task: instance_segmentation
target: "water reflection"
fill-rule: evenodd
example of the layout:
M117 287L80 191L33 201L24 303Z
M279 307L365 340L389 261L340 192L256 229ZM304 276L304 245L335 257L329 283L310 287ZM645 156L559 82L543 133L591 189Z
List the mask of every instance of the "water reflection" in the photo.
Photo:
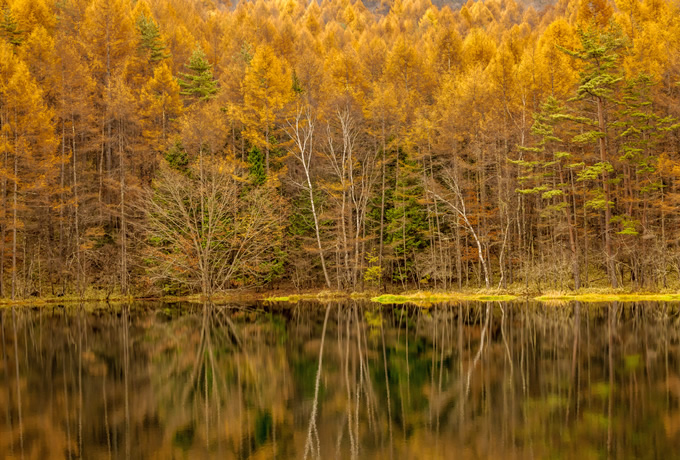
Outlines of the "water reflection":
M429 308L379 305L350 301L331 303L302 302L295 305L148 305L57 307L46 309L7 309L0 311L2 350L0 365L0 458L124 458L249 458L363 459L368 458L672 458L680 448L679 307L675 304L575 304L563 305L480 303L440 305Z

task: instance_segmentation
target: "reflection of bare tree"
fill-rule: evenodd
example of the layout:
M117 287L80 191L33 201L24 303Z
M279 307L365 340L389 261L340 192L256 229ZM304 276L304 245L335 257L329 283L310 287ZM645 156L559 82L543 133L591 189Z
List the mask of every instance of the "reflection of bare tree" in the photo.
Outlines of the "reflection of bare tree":
M573 325L573 337L571 363L570 381L571 383L569 387L568 402L565 418L567 424L569 420L571 406L572 397L573 395L576 403L576 416L578 416L578 399L577 370L579 342L580 336L581 306L581 302L575 302L574 308Z
M363 458L366 454L361 451L361 446L367 443L379 443L382 447L385 436L389 436L389 426L392 422L391 417L389 390L383 385L388 382L386 373L381 381L376 381L374 373L380 369L384 370L388 357L382 345L385 334L385 319L379 310L367 311L357 302L351 301L337 306L338 322L338 354L337 358L340 364L340 371L337 376L340 382L345 402L343 410L337 414L339 430L335 444L335 458ZM376 392L376 387L383 388L382 393L388 400L382 402ZM336 375L333 371L327 370L325 379L335 380ZM342 454L343 439L348 440L348 454ZM372 363L379 357L380 361ZM336 357L330 356L331 360Z
M217 434L222 428L222 410L230 392L230 385L225 374L225 367L218 362L217 354L231 353L243 346L236 327L227 314L229 308L208 303L203 303L199 315L188 315L180 320L172 328L167 325L162 326L157 330L167 341L160 352L168 356L169 361L163 360L164 366L158 369L161 373L158 388L161 401L177 401L179 408L192 408L191 411L181 410L174 414L175 419L167 420L173 428L175 435L195 437L196 428L190 417L194 411L202 414L202 428L201 433L205 449L210 451L213 441L221 444L221 437ZM199 333L195 348L184 351L183 347L194 342L194 333ZM188 359L187 352L194 358ZM180 385L167 385L173 382ZM166 441L171 443L172 439Z
M485 341L491 315L491 302L487 302L486 307L486 311L484 325L481 333L479 347L477 352L473 359L472 363L469 367L467 372L466 381L466 385L465 396L469 395L472 372L474 371L484 350Z
M125 408L125 455L128 460L131 454L130 411L129 372L130 374L130 350L129 327L129 305L123 306L121 318L122 324L121 330L122 334L123 358L124 392Z
M380 332L382 345L383 359L387 405L387 416L389 436L389 448L390 458L393 458L393 439L392 416L392 403L390 395L390 384L388 378L389 374L388 370L387 357L385 343L385 336L384 323L381 317L380 326Z
M313 403L312 408L304 451L304 458L306 459L308 454L314 455L314 444L316 444L316 458L320 458L320 452L318 432L316 424L319 390L322 366L324 346L326 331L330 310L330 306L327 305L321 339L321 343L319 352L318 365L315 382Z
M612 395L614 387L613 344L615 321L618 303L613 301L613 305L608 305L608 323L607 334L608 344L607 348L608 358L608 372L609 383L607 409L607 455L609 459L612 451L612 438L613 434L612 427L612 410L613 400Z
M16 388L17 400L18 418L19 430L20 446L21 458L23 459L25 454L24 451L24 436L22 416L22 405L21 390L19 366L17 329L15 308L12 308L12 322L14 341L15 364L16 374Z
M6 376L9 368L8 365L7 352L5 336L5 310L0 313L0 318L2 330L3 370ZM11 391L9 385L5 385L7 392L6 398L7 402L5 405L5 422L9 432L13 432L13 425L12 418L10 413ZM14 444L10 443L9 447L12 457L14 454ZM7 447L2 445L1 447Z

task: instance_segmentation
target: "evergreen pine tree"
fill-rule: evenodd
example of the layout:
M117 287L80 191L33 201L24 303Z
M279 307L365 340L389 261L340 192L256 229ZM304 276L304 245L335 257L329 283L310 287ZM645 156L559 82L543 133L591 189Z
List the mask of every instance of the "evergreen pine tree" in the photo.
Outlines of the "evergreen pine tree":
M547 220L548 225L557 230L554 218L562 216L567 232L571 256L574 286L577 290L581 286L577 230L572 208L575 193L571 179L574 171L583 167L583 163L574 162L571 152L567 151L568 143L564 140L569 131L563 125L568 118L567 109L552 95L541 105L539 111L533 114L534 122L530 132L538 139L534 147L519 147L524 154L524 159L509 161L519 167L521 174L518 178L523 188L516 189L519 194L538 196L537 205L541 211L540 215Z
M180 140L176 140L172 146L169 149L165 156L166 161L167 161L171 168L181 172L186 172L189 164L189 158L187 153Z
M249 152L248 159L250 175L253 184L257 186L261 185L265 182L266 178L264 163L264 157L261 151L257 146L253 146Z
M23 31L19 30L18 24L12 12L8 6L3 9L2 20L0 23L0 35L10 44L16 47L20 45L23 41L21 36Z
M386 210L386 240L392 249L395 263L392 275L393 280L404 282L413 281L416 274L414 270L414 255L428 246L427 231L427 219L426 210L420 199L424 192L420 178L422 174L419 163L403 150L399 149L395 167L399 168L394 190L390 193L388 199L391 203L391 207Z
M210 65L204 52L199 46L194 51L186 67L192 72L188 73L180 73L179 85L182 89L180 94L203 101L206 101L214 98L218 90L217 82L214 78Z
M587 207L604 211L604 225L603 234L607 272L612 287L618 287L615 256L611 242L611 222L614 206L612 186L616 184L614 165L610 159L611 129L608 114L612 107L618 104L617 93L623 80L621 65L622 61L621 51L625 51L626 39L617 25L613 22L604 30L592 21L587 27L578 30L581 48L573 51L558 46L561 50L581 62L580 83L575 96L570 102L582 104L582 116L568 117L583 127L582 132L572 138L572 142L584 146L596 144L599 151L599 162L587 167L580 175L582 180L601 180L601 193L586 203Z
M159 28L155 21L151 18L147 18L142 12L137 19L137 28L140 34L140 50L148 53L149 59L152 63L156 63L171 56L166 52L166 47L161 37Z

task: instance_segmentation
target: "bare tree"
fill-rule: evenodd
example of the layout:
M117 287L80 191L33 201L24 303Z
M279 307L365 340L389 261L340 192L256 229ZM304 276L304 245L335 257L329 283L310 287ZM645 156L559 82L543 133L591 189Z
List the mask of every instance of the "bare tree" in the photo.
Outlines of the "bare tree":
M302 166L305 174L304 182L296 185L308 191L315 228L316 238L323 272L325 278L326 286L330 289L331 283L326 266L323 249L321 241L318 214L314 200L313 187L311 177L311 165L314 149L314 141L315 121L310 106L300 107L296 113L294 119L287 121L287 126L286 133L293 143L289 150L290 154L298 160Z
M479 260L482 267L485 280L485 288L490 289L490 279L486 261L482 244L474 227L469 219L465 200L459 184L459 180L455 172L446 169L443 176L443 182L448 193L446 196L436 190L437 188L434 183L430 183L429 189L430 193L456 213L462 222L462 226L472 235L477 247Z
M325 154L337 183L332 185L329 194L335 198L340 208L339 217L339 247L342 247L342 254L347 284L352 287L356 287L363 259L362 238L369 200L378 176L375 167L377 152L370 149L363 152L357 148L360 131L355 115L347 108L336 110L334 126L329 120L327 127L327 146ZM339 185L340 193L335 192Z
M280 240L283 213L267 188L246 189L247 182L235 175L233 168L227 161L207 161L203 159L201 178L195 168L185 172L177 172L166 166L161 167L153 189L148 195L145 205L149 231L149 255L153 263L155 277L169 280L185 285L200 287L201 293L209 297L217 291L227 288L237 277L254 282L268 274L274 259L273 252Z

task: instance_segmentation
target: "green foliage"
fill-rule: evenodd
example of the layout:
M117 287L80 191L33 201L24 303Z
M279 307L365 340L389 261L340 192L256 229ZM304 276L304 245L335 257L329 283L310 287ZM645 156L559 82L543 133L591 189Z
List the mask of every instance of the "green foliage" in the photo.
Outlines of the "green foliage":
M218 91L217 81L213 78L212 67L209 63L205 54L201 48L197 47L194 51L186 67L191 71L188 73L180 73L179 84L182 89L179 94L203 101L209 100L215 97Z
M531 188L523 189L516 189L516 192L524 195L537 194L541 192L544 192L549 188L545 185L542 185Z
M593 197L589 200L587 200L584 205L587 209L600 210L604 210L607 206L611 207L613 204L612 202L605 199L605 195L603 189L596 189L591 192Z
M161 37L159 28L155 21L151 18L147 18L142 12L137 19L136 25L140 36L140 43L139 47L141 52L148 53L148 58L152 63L156 63L171 56L169 53L166 53L166 47Z
M3 8L2 17L2 22L0 22L0 36L15 47L19 46L23 41L22 37L23 33L19 28L18 24L10 8L7 6Z
M380 265L380 257L376 253L375 248L372 252L367 254L366 257L367 267L364 273L364 282L372 286L377 287L381 285L382 281L383 273L383 269Z
M315 236L315 227L311 209L311 205L308 192L306 190L301 192L292 199L290 204L291 210L286 229L285 247L286 257L286 263L294 265L299 262L304 258L303 265L309 266L309 271L311 272L320 267L320 261L316 251L316 244L312 243ZM322 210L326 203L324 195L320 193L315 188L314 200L317 210ZM326 219L319 219L320 232L322 236L331 230L332 222ZM306 273L310 278L314 278L314 273Z
M550 190L545 192L541 195L542 199L546 199L546 200L550 199L554 197L562 196L564 194L562 190Z
M181 172L185 172L189 164L189 157L180 140L176 140L166 153L165 158L171 168Z
M613 223L617 223L621 224L622 230L618 231L617 234L622 235L638 235L639 233L636 229L640 223L637 219L632 218L631 216L625 215L620 215L612 218L611 221Z
M250 150L248 154L248 158L250 177L253 184L257 186L264 184L266 180L265 161L264 156L260 149L256 146L253 146Z
M295 94L298 95L302 94L304 91L304 89L295 71L293 71L292 74L292 89Z
M676 120L672 117L661 117L654 112L652 102L652 91L655 81L648 75L643 73L627 81L623 90L623 95L617 121L611 124L618 129L619 161L627 165L637 175L640 193L646 193L658 189L659 182L653 179L651 175L656 172L658 160L656 154L658 145Z
M591 131L586 131L577 135L572 138L572 142L579 144L589 144L597 142L600 139L606 137L605 133L595 130L589 130Z
M581 44L581 48L577 50L571 50L558 46L564 52L582 62L583 67L580 73L580 83L573 101L594 97L601 98L607 100L613 100L614 90L617 84L623 80L621 63L622 55L619 53L625 50L628 43L620 28L615 22L611 22L609 26L604 30L592 24L577 30Z
M390 206L385 212L386 224L386 241L393 250L393 254L397 262L397 268L392 275L394 280L404 281L409 278L414 259L413 255L428 246L427 234L428 226L426 211L421 202L424 192L420 179L421 171L419 163L411 159L407 153L400 150L398 158L399 175L393 191L389 194Z
M600 178L604 172L612 173L614 169L610 162L599 162L587 167L580 171L577 175L579 181L596 180Z
M258 270L262 275L261 280L260 281L266 284L270 283L275 280L280 279L285 273L285 266L289 255L282 249L280 244L277 244L272 251L272 257L268 260L261 262Z
M311 219L311 210L308 205L309 201L304 199L304 196L300 196L299 198L293 201L293 206L294 211L290 216L288 228L288 233L293 236L310 236L314 230L314 225Z
M569 143L564 141L566 131L564 127L565 121L569 119L566 112L566 107L555 98L550 95L540 107L540 111L533 114L534 122L530 132L537 138L534 147L520 147L521 151L532 158L521 161L513 161L525 175L519 177L520 183L534 186L516 189L517 193L528 196L539 195L545 202L538 205L544 207L540 214L547 218L556 212L564 210L571 196L571 190L566 180L571 171L567 162L573 155L564 149L569 147ZM560 198L559 202L555 203L555 198Z

